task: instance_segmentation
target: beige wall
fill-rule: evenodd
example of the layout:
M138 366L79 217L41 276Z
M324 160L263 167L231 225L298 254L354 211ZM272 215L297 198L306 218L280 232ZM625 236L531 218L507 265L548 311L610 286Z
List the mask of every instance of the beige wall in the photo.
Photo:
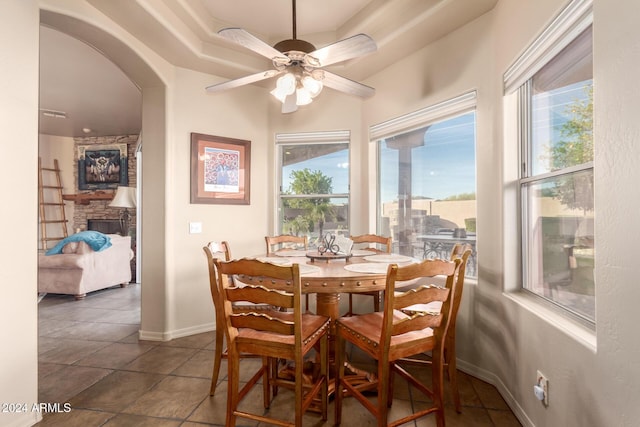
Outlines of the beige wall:
M638 125L633 116L638 114L638 86L632 70L640 66L637 51L639 35L630 17L638 15L640 5L635 1L595 2L594 55L596 90L596 139L597 149L596 198L599 202L596 229L598 252L596 271L598 333L589 332L518 294L507 294L503 291L519 288L517 244L512 224L517 223L518 205L513 195L514 170L517 171L517 145L511 134L504 136L503 105L512 105L503 99L502 74L567 2L555 0L528 2L500 0L495 10L371 78L367 83L377 88L377 96L364 104L364 122L369 126L459 95L474 88L478 94L477 123L478 231L479 282L466 287L458 325L459 367L497 385L524 425L558 425L577 426L634 425L640 416L638 406L631 401L640 395L640 370L634 354L638 353L640 342L631 330L639 290L631 270L633 262L623 248L638 235L638 225L630 221L629 212L638 212L638 198L625 196L623 182L637 182L638 169L631 162L638 158ZM550 406L545 408L534 397L532 390L538 368L550 378ZM411 86L397 83L411 80Z
M565 4L558 0L500 0L495 10L367 80L377 89L377 96L363 103L327 92L311 108L284 117L272 106L264 89L248 87L212 97L200 90L210 81L207 75L174 68L84 3L51 0L46 3L69 11L108 31L138 54L131 62L142 59L153 75L131 70L143 92L143 282L142 333L160 340L211 328L213 313L207 302L205 261L200 248L206 240L233 237L235 255L244 256L262 249L261 236L273 230L273 132L344 129L353 131L352 174L352 225L367 231L371 222L369 188L375 188L375 177L367 160L372 158L372 147L367 141L367 127L474 89L478 91L477 171L479 283L467 286L458 324L460 367L496 384L524 425L552 426L634 426L640 418L640 364L635 311L640 298L630 244L640 237L633 213L640 210L640 198L630 196L629 183L640 182L640 148L636 140L640 133L637 77L639 32L634 17L640 16L640 4L634 0L596 0L594 38L596 139L597 261L597 335L573 329L524 299L506 295L504 290L519 286L510 228L517 208L510 198L513 140L503 136L502 73ZM0 170L4 183L5 200L20 198L20 208L2 210L6 226L0 258L4 260L0 275L4 295L0 319L5 326L0 333L5 350L0 357L0 402L37 402L36 256L37 214L38 3L32 0L3 2L0 18L0 50L11 58L12 68L0 67L2 122L5 156L9 159ZM189 136L192 131L252 140L252 201L250 206L190 205L188 196ZM533 396L532 387L537 368L550 378L550 407L544 408ZM1 425L31 425L35 414L16 415L0 414ZM188 222L203 222L203 234L189 235Z
M233 256L245 256L254 255L264 250L264 235L268 233L269 215L265 207L270 196L266 178L270 173L271 168L268 159L268 148L273 142L268 133L268 125L266 113L268 94L264 89L252 87L240 88L236 91L212 95L202 89L212 82L212 76L183 69L176 69L175 92L168 109L173 118L173 142L168 160L168 168L172 171L169 186L169 203L172 207L168 221L175 242L168 256L175 261L168 289L168 300L172 306L170 321L166 332L174 337L212 329L215 323L209 290L205 256L202 247L211 240L230 242ZM190 136L191 132L201 133L251 141L251 172L250 205L190 204ZM203 234L189 234L189 222L202 222Z
M3 296L0 301L0 340L4 349L0 354L0 402L32 403L37 402L37 238L38 205L37 186L38 150L38 30L39 26L37 2L33 0L2 2L0 17L0 101L0 127L2 131L3 162L0 168L0 179L5 184L0 187L0 194L5 204L0 214L3 224L3 243L0 247L0 289ZM0 424L7 426L23 426L35 424L38 414L30 411L26 413L0 413Z
M637 303L640 299L636 254L628 247L640 237L640 226L637 220L640 209L640 198L633 195L635 183L640 182L639 158L640 114L640 89L637 71L640 67L639 43L640 35L637 19L640 14L640 2L632 0L594 1L594 52L595 110L596 169L595 196L598 206L596 217L597 258L596 262L597 350L595 357L589 357L583 349L579 365L572 371L555 370L561 378L567 378L567 390L577 391L569 385L575 377L589 384L588 388L577 392L573 404L591 405L587 415L597 411L593 418L602 424L635 425L640 418L640 407L637 400L640 395L640 342L636 325ZM597 375L591 379L588 370L595 361ZM571 358L569 349L562 354L567 363Z

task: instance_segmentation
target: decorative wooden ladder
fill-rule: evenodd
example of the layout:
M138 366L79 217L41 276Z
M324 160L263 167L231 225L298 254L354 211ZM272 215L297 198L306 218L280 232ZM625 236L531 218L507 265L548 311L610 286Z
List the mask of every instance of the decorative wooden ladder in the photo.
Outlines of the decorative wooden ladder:
M61 240L68 236L67 223L62 192L63 188L61 183L60 172L57 159L54 159L54 168L43 168L41 158L39 158L39 217L41 229L41 248L44 250L48 249L48 242ZM50 175L52 172L55 177L55 182ZM48 172L47 179L43 177ZM47 226L51 223L51 229ZM57 232L51 235L53 230Z

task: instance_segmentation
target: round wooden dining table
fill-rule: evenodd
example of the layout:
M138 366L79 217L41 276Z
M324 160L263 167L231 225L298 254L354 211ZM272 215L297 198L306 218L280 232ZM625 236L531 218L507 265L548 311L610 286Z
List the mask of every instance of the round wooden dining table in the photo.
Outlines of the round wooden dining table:
M313 251L304 251L293 250L279 252L276 256L258 257L262 260L282 264L296 263L300 265L301 280L303 293L313 293L317 295L316 312L335 320L340 316L339 311L340 293L362 293L374 291L381 291L385 290L387 266L393 262L401 266L418 260L406 256L395 254L380 254L370 251L354 251L354 255L347 257L332 257L328 255L324 257Z
M287 264L298 263L300 268L302 292L316 294L316 313L329 317L332 321L330 336L334 336L335 329L334 322L340 317L339 306L341 293L362 293L374 291L384 291L386 284L386 276L388 265L393 263L403 266L420 260L406 256L397 254L381 254L364 250L354 251L352 256L331 258L331 254L323 258L315 251L283 250L267 257L263 256L258 259L279 264Z
M329 343L330 360L333 360L335 329L335 320L340 317L339 309L340 295L344 293L361 293L386 290L386 276L388 265L393 263L401 266L420 261L413 258L396 254L381 254L364 250L354 251L352 256L344 257L321 256L315 251L283 250L274 255L256 257L260 260L284 265L299 264L301 278L302 292L316 294L316 314L327 316L332 320L330 328ZM356 368L347 362L347 370L350 374L360 378L363 384L368 384L374 388L376 379L375 374ZM335 385L331 382L329 388L329 394L333 393Z

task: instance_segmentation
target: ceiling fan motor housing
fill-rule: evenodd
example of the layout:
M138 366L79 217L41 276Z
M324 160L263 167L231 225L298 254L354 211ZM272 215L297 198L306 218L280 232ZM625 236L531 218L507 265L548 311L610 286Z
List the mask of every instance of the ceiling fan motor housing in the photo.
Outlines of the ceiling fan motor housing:
M303 40L295 39L288 39L279 42L273 46L275 49L283 53L294 51L298 51L308 53L315 51L316 49L312 44Z

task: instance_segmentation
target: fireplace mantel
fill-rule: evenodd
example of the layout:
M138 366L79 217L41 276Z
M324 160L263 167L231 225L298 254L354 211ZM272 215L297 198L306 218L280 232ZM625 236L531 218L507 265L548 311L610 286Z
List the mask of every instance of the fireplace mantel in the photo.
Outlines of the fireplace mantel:
M63 200L74 201L75 204L84 205L89 205L90 201L97 200L112 200L114 196L114 192L96 191L94 192L86 193L70 194L66 194L62 196Z

